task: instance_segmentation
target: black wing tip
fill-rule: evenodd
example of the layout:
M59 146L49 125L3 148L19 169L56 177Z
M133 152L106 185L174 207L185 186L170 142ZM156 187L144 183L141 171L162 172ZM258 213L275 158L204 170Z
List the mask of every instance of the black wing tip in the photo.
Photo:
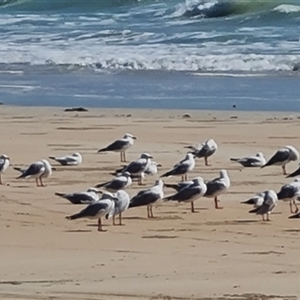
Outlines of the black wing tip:
M299 213L289 216L289 219L293 219L300 218L300 213Z
M65 219L70 220L74 219L71 217L73 216L66 216Z
M54 193L56 196L63 197L64 197L65 194L63 193L56 192Z
M256 203L252 200L245 200L247 201L243 201L239 202L242 204L253 205Z
M256 208L254 209L249 211L249 213L255 213L259 210Z
M103 148L101 149L100 149L96 152L98 153L107 151L107 148Z
M233 161L235 162L239 159L237 158L230 158L230 161Z

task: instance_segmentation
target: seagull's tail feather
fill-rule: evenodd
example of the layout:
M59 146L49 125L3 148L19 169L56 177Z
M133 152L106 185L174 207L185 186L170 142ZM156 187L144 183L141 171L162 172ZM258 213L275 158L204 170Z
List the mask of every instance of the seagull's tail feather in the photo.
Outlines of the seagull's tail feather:
M69 220L74 220L82 217L81 211L80 213L79 213L69 216L64 217Z
M100 188L106 185L108 182L104 182L106 183L102 183L95 185L95 188Z
M178 191L178 185L176 184L170 184L164 183L164 186L168 188L171 188L177 191Z
M239 158L230 158L230 161L234 161L235 162L239 160Z
M133 197L130 201L128 209L129 208L137 207L142 205L139 200L139 198L140 197L137 196Z
M300 218L300 213L297 213L297 214L289 216L289 219L293 219Z
M255 205L256 203L256 201L255 200L251 198L251 199L244 201L241 202L241 204Z
M107 147L106 148L102 148L97 151L97 153L104 152L106 152L108 150Z
M294 172L290 174L287 176L285 177L288 178L295 177L299 175L300 175L300 168L298 169Z
M163 198L163 202L165 202L173 200L172 197L173 199L173 195Z
M15 179L26 178L28 176L26 172L23 173L19 176Z
M56 157L54 156L50 156L47 158L54 160L56 160Z
M257 213L257 212L259 208L260 207L256 208L252 210L249 211L249 213Z
M161 177L166 177L174 175L173 174L173 170L169 171L160 176Z
M13 167L13 169L20 172L20 173L24 173L23 172L22 168L17 167Z
M186 146L183 148L189 149L193 151L194 151L198 150L193 146Z
M65 194L63 193L55 192L55 195L60 197L65 198Z

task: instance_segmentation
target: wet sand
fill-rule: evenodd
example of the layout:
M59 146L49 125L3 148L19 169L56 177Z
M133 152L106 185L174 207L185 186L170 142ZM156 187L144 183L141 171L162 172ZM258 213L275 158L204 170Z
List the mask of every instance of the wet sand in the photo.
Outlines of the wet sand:
M268 189L280 190L281 185L290 181L282 175L280 166L261 169L245 169L229 161L230 156L247 156L262 151L268 159L278 148L291 144L300 150L299 131L300 120L296 114L262 113L190 111L191 118L181 118L186 111L164 111L92 109L88 112L78 113L66 113L60 108L31 108L1 106L0 111L1 152L10 156L12 165L23 167L34 161L53 155L63 155L78 151L83 154L83 164L77 167L62 167L52 163L57 169L50 178L45 180L46 188L36 188L34 180L16 180L18 173L10 167L4 176L5 185L0 186L0 299L7 299L223 299L295 299L300 294L299 275L300 220L289 220L289 208L287 203L279 203L271 217L272 222L262 222L260 217L248 213L251 207L239 203L256 193ZM203 160L199 160L189 178L201 175L206 181L217 177L221 169L227 169L231 180L231 187L227 194L220 197L223 210L215 210L212 199L203 198L195 203L197 213L191 214L189 204L178 205L169 202L154 208L155 220L146 219L146 208L134 208L124 213L124 226L112 226L111 220L105 221L105 233L98 233L96 220L67 221L64 216L80 211L84 206L73 205L55 196L53 192L71 192L80 191L111 178L109 173L120 166L118 153L97 154L97 149L130 132L139 138L127 154L127 160L135 160L144 151L153 155L155 160L163 165L159 173L163 173L184 157L186 146L214 137L220 148L210 160L210 166L205 166ZM135 182L128 192L132 196L141 188ZM288 173L297 169L297 161L287 165ZM156 177L147 177L145 188L152 185ZM177 182L179 178L167 178L165 182ZM165 188L165 195L173 192Z

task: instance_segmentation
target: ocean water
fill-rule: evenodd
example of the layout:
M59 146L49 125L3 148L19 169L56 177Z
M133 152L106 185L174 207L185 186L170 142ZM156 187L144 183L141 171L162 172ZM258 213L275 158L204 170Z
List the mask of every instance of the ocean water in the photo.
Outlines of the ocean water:
M299 91L300 51L300 0L109 0L0 0L0 102L21 105L42 105L153 108L221 109L231 109L234 104L241 110L271 110L300 111Z

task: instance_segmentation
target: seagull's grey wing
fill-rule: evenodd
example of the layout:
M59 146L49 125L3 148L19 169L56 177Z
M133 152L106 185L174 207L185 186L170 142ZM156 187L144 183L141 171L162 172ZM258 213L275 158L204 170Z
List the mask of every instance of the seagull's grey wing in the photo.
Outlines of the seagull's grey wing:
M201 192L201 188L198 186L189 186L181 190L176 194L165 198L167 200L171 200L181 202L187 201L200 194Z
M35 163L31 164L27 170L23 173L17 178L24 178L30 176L36 175L40 173L42 169L43 167L44 169L44 164L40 163Z
M176 167L174 167L173 171L173 175L179 175L184 174L186 173L188 169L188 165L183 163L176 165Z
M290 155L290 151L289 153L288 149L280 149L282 150L278 150L269 160L264 166L264 167L273 165L274 164L284 162L288 160Z
M246 157L248 158L243 158L237 161L239 162L239 163L245 167L253 167L257 166L260 162L260 160L258 158L254 157Z
M74 157L68 156L66 157L56 158L56 162L57 161L62 165L67 165L71 163L76 163L77 161L78 160Z
M212 196L217 192L225 188L225 184L222 181L215 179L206 183L207 189L207 190L204 196Z
M160 195L158 194L153 193L148 190L143 193L140 193L131 199L129 206L130 208L135 207L149 205L156 202L160 197Z
M298 190L300 189L295 186L291 185L284 185L281 189L277 194L278 200L280 200L292 198L295 196L296 192L300 191Z
M131 162L126 168L125 171L129 172L131 174L135 174L140 172L144 169L147 164L147 161L145 160L146 161L140 160L136 161Z
M121 150L127 146L129 142L128 140L124 139L119 139L121 140L117 140L106 147L102 149L99 150L99 152L110 151L117 151Z
M287 178L298 176L300 175L300 166L297 170L287 176Z
M104 185L107 189L118 190L122 189L122 188L126 185L127 181L125 177L119 177L121 178L116 178L109 182L108 184Z
M251 213L255 213L259 215L263 215L268 213L270 210L270 206L268 204L264 203L261 206L250 211L248 212Z
M180 182L176 184L170 184L164 183L164 185L165 187L174 189L178 192L184 188L194 183L192 182L194 181L188 181L186 182Z
M194 155L198 158L199 158L207 157L211 155L216 151L211 149L210 149L208 145L204 145L202 148L197 151L195 151Z
M87 206L87 207L77 214L74 215L70 217L70 219L87 218L92 217L96 217L99 212L99 211L103 210L103 211L107 209L108 208L108 204L109 203L105 202L97 201L99 202L95 202Z
M91 203L95 201L95 198L93 197L88 193L73 193L69 194L59 193L55 193L56 196L59 196L68 200L72 203L75 204L86 204Z

